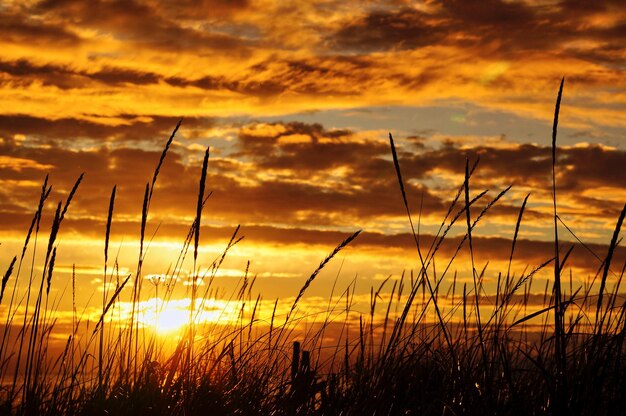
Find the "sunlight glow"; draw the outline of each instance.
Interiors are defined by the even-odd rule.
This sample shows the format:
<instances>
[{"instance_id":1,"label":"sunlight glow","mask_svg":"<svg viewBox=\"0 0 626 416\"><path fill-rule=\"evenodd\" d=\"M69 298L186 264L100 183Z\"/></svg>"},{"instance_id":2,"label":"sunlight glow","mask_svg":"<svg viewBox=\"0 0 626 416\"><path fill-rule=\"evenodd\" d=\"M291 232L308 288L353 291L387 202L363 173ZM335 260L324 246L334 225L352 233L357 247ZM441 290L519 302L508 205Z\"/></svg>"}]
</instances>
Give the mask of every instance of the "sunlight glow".
<instances>
[{"instance_id":1,"label":"sunlight glow","mask_svg":"<svg viewBox=\"0 0 626 416\"><path fill-rule=\"evenodd\" d=\"M152 298L148 300L140 303L139 308L140 323L148 328L152 328L157 334L164 335L183 332L190 322L190 300L187 298L182 299L165 301L159 298ZM226 302L210 299L197 299L194 310L194 323L197 325L220 322L225 323L236 319L237 309L237 305Z\"/></svg>"},{"instance_id":2,"label":"sunlight glow","mask_svg":"<svg viewBox=\"0 0 626 416\"><path fill-rule=\"evenodd\" d=\"M147 327L152 327L158 334L168 334L180 331L188 325L190 319L188 301L186 306L173 301L165 302L159 298L153 298L148 301L143 303L140 308L141 312L141 323Z\"/></svg>"}]
</instances>

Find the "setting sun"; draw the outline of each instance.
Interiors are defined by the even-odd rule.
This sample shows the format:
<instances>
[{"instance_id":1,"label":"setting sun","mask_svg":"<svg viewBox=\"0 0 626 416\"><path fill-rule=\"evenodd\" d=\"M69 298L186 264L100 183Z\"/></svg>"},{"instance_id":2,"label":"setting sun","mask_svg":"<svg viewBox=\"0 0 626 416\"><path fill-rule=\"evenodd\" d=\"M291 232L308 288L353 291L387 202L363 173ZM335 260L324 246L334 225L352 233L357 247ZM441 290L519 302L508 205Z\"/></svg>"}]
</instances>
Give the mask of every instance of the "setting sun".
<instances>
[{"instance_id":1,"label":"setting sun","mask_svg":"<svg viewBox=\"0 0 626 416\"><path fill-rule=\"evenodd\" d=\"M189 301L171 301L163 302L161 299L155 298L145 302L142 314L141 323L148 327L154 328L157 333L163 335L169 335L176 332L182 332L190 321Z\"/></svg>"},{"instance_id":2,"label":"setting sun","mask_svg":"<svg viewBox=\"0 0 626 416\"><path fill-rule=\"evenodd\" d=\"M183 332L189 324L190 320L190 302L189 298L175 299L165 301L159 298L152 298L138 303L139 319L140 324L147 328L152 328L157 334L166 335ZM219 321L223 324L235 321L237 312L241 308L241 304L237 302L229 302L212 299L196 299L193 315L193 321L195 325L215 323ZM126 308L130 308L127 303Z\"/></svg>"}]
</instances>

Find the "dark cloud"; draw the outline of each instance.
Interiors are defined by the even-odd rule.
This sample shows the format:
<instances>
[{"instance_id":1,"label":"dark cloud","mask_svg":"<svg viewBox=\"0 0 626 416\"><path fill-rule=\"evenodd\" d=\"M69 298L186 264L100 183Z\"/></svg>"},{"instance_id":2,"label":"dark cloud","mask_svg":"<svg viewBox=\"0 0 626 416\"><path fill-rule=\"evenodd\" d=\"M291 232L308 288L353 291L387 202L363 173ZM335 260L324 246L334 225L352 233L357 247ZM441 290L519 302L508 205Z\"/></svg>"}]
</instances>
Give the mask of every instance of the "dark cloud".
<instances>
[{"instance_id":1,"label":"dark cloud","mask_svg":"<svg viewBox=\"0 0 626 416\"><path fill-rule=\"evenodd\" d=\"M268 31L274 18L248 0L227 1L221 0L127 0L45 0L34 4L7 9L0 16L0 30L6 32L4 38L23 45L88 42L97 52L90 55L106 59L117 56L131 59L130 49L163 53L162 59L174 62L186 54L210 59L217 54L248 61L249 68L224 75L223 65L218 72L202 68L197 76L182 75L176 72L158 73L144 68L156 66L117 67L108 63L104 67L93 57L94 68L83 69L22 60L2 62L2 71L11 77L0 77L1 84L24 88L35 81L65 89L114 87L163 84L175 87L194 87L209 91L230 91L263 99L288 96L360 97L366 85L371 89L390 86L406 91L414 91L443 79L450 81L450 61L436 62L430 54L410 58L412 66L421 68L406 72L392 69L370 52L441 47L455 48L462 60L468 55L491 59L531 59L535 57L572 57L604 64L617 70L612 74L599 73L577 74L579 79L592 85L608 85L607 78L619 82L619 72L624 56L620 41L624 39L626 25L601 23L619 11L619 3L608 1L593 2L565 1L555 4L545 4L499 0L426 2L422 7L408 7L407 3L371 2L361 8L361 13L347 16L340 24L324 25L302 16L302 25L294 24L294 30L270 36ZM286 54L301 30L310 31L320 35L320 42L311 44L312 54ZM102 50L97 40L101 38L111 37L129 49L110 51ZM492 87L512 89L519 81L503 74L491 81ZM475 78L457 72L453 79L460 84L475 83ZM313 4L316 10L334 9L335 3ZM295 6L284 6L293 13L306 13ZM97 34L82 40L75 33ZM255 58L254 50L263 50L262 58Z\"/></svg>"},{"instance_id":2,"label":"dark cloud","mask_svg":"<svg viewBox=\"0 0 626 416\"><path fill-rule=\"evenodd\" d=\"M45 86L52 85L62 89L69 89L81 83L78 75L57 66L48 64L42 65L35 65L24 59L20 59L16 61L0 61L0 82L5 85L18 85L21 87L26 87L35 83L40 83Z\"/></svg>"},{"instance_id":3,"label":"dark cloud","mask_svg":"<svg viewBox=\"0 0 626 416\"><path fill-rule=\"evenodd\" d=\"M85 114L85 116L89 116L91 120L64 118L53 120L27 115L0 115L0 137L8 139L17 134L25 135L34 140L45 143L53 141L58 145L64 140L74 141L78 139L87 139L97 141L99 145L101 139L115 139L119 141L164 141L172 130L180 118L176 117L120 115L113 120L102 118L102 123L95 122L99 117L95 115ZM202 127L207 128L213 126L213 120L209 118L190 118L184 120L186 128Z\"/></svg>"},{"instance_id":4,"label":"dark cloud","mask_svg":"<svg viewBox=\"0 0 626 416\"><path fill-rule=\"evenodd\" d=\"M160 0L153 2L163 13L175 19L179 19L200 20L205 21L217 18L231 17L232 15L245 10L251 7L251 2L248 0Z\"/></svg>"},{"instance_id":5,"label":"dark cloud","mask_svg":"<svg viewBox=\"0 0 626 416\"><path fill-rule=\"evenodd\" d=\"M273 56L268 59L250 66L249 71L252 77L269 80L259 86L266 86L260 89L261 92L269 88L270 93L287 92L307 96L333 96L337 97L346 96L355 96L362 93L362 86L384 80L380 73L376 73L377 66L368 56L356 56L324 55L320 56L298 59L284 59ZM255 95L263 95L257 92L258 88L256 82L250 81L249 83L243 82L239 85L253 87L249 90L241 89L242 92L251 92ZM386 73L384 79L392 77L397 78L397 74L391 75Z\"/></svg>"},{"instance_id":6,"label":"dark cloud","mask_svg":"<svg viewBox=\"0 0 626 416\"><path fill-rule=\"evenodd\" d=\"M242 224L239 235L245 237L245 244L279 246L283 245L334 246L347 237L348 232L323 230L297 227L276 227L269 225ZM352 249L361 254L386 250L408 257L417 256L413 238L409 233L384 234L373 231L366 230L351 245ZM461 236L448 236L439 244L439 238L429 234L422 234L419 239L424 254L438 246L436 257L438 268L444 267L452 260L450 271L460 268L466 269L469 258L468 241ZM577 275L578 280L594 276L602 266L602 260L607 256L608 244L582 244L563 241L561 245L563 253L571 248L572 252L564 265L565 269L574 268L583 270L589 275L585 276ZM512 271L518 278L523 270L527 274L554 257L554 242L548 241L517 239L513 258L515 263L523 265L521 270L515 265ZM477 263L483 266L487 262L492 263L489 272L506 272L494 268L493 262L507 262L511 253L511 239L501 238L473 236L473 249ZM97 239L103 239L105 231L105 218L79 218L70 210L63 227L63 233L74 233ZM159 222L157 231L154 221L148 223L149 230L156 231L156 240L183 242L190 229L191 223L179 222ZM112 239L139 238L140 219L129 220L123 216L114 216L112 231ZM201 230L202 240L205 244L227 241L233 234L235 226L220 226L204 225ZM18 214L3 210L0 220L1 226L10 226L21 225L25 234L33 213ZM620 246L615 251L611 270L610 279L617 277L626 259L626 248ZM42 229L47 229L50 225L53 207L50 207L42 223ZM407 269L416 268L416 264L407 264ZM213 209L209 206L206 213L211 213Z\"/></svg>"},{"instance_id":7,"label":"dark cloud","mask_svg":"<svg viewBox=\"0 0 626 416\"><path fill-rule=\"evenodd\" d=\"M250 85L241 81L231 81L221 77L207 76L197 79L188 79L174 76L168 77L152 72L131 69L112 67L105 67L99 70L92 71L82 70L66 66L47 64L36 64L25 59L19 59L15 61L0 61L0 72L12 76L4 82L18 82L25 85L39 82L45 85L52 85L62 89L83 88L89 87L96 83L113 87L125 84L136 85L145 85L165 83L175 87L187 87L191 86L207 90L229 90L242 93L252 93L257 92L262 94L264 90L278 92L283 91L286 87L274 82L261 83L256 85Z\"/></svg>"},{"instance_id":8,"label":"dark cloud","mask_svg":"<svg viewBox=\"0 0 626 416\"><path fill-rule=\"evenodd\" d=\"M85 75L93 79L109 85L114 85L122 83L127 83L139 85L154 84L159 82L162 78L162 77L154 73L108 67L96 72Z\"/></svg>"},{"instance_id":9,"label":"dark cloud","mask_svg":"<svg viewBox=\"0 0 626 416\"><path fill-rule=\"evenodd\" d=\"M624 49L621 43L609 41L601 45L598 45L593 48L581 48L571 47L567 48L567 53L579 59L594 63L602 63L619 70L623 69L623 64L626 59ZM597 83L600 83L600 77L596 76Z\"/></svg>"},{"instance_id":10,"label":"dark cloud","mask_svg":"<svg viewBox=\"0 0 626 416\"><path fill-rule=\"evenodd\" d=\"M25 45L46 47L44 46L78 46L81 42L81 38L76 34L63 26L31 19L27 13L11 10L0 11L0 34L4 41Z\"/></svg>"},{"instance_id":11,"label":"dark cloud","mask_svg":"<svg viewBox=\"0 0 626 416\"><path fill-rule=\"evenodd\" d=\"M312 137L314 141L309 146L285 145L287 154L273 158L260 156L266 149L258 147L255 154L247 148L245 155L256 161L254 170L241 172L236 164L222 158L214 167L213 162L206 186L214 192L210 204L212 215L230 221L263 222L288 222L329 226L391 215L401 215L399 194L393 185L393 170L389 162L378 161L386 164L387 172L383 177L361 177L349 173L335 185L291 180L304 172L321 173L340 167L355 169L361 175L369 169L370 160L377 164L376 155L385 152L384 146L341 143L343 139L350 137L352 133L344 130L326 131L322 126L296 123L288 126L291 132ZM137 215L144 189L159 158L160 150L143 150L132 148L93 148L89 150L66 150L55 140L44 146L30 146L8 140L1 146L2 154L8 157L37 163L41 167L16 169L8 162L0 173L5 180L40 182L48 165L55 188L67 191L81 172L87 173L76 202L78 212L104 215L106 195L114 184L118 185L118 211L125 215ZM193 209L199 173L197 166L191 166L183 161L184 149L173 149L162 169L153 206L163 214L188 215ZM36 203L36 189L17 186L4 189L7 203L22 206ZM412 195L426 194L424 209L431 211L443 211L442 202L421 185L407 185ZM259 180L254 173L277 169L289 171L289 176ZM36 128L30 120L23 120L23 126L29 126L30 131L16 129L17 122L10 123L13 129L30 135L35 131L42 135L46 126ZM318 143L323 138L331 143ZM76 129L85 127L80 123ZM85 130L77 130L81 135Z\"/></svg>"},{"instance_id":12,"label":"dark cloud","mask_svg":"<svg viewBox=\"0 0 626 416\"><path fill-rule=\"evenodd\" d=\"M449 142L442 148L407 156L407 165L416 164L424 167L426 171L437 168L455 172L462 172L466 158L473 160L480 159L480 167L477 178L498 178L498 180L522 184L540 189L548 189L551 179L551 151L549 147L532 144L523 144L505 147L478 146L460 149L458 144ZM626 151L592 144L583 146L562 148L557 150L558 159L557 166L559 190L575 193L601 186L615 186L626 181L626 172L623 168L626 164Z\"/></svg>"},{"instance_id":13,"label":"dark cloud","mask_svg":"<svg viewBox=\"0 0 626 416\"><path fill-rule=\"evenodd\" d=\"M38 65L25 59L19 59L15 61L0 61L0 72L12 76L5 81L12 82L19 82L24 84L41 83L45 85L52 85L62 89L85 88L96 82L110 86L116 86L122 84L130 84L139 85L154 84L164 80L161 76L154 73L120 68L109 67L93 72L88 72L64 66L49 64Z\"/></svg>"},{"instance_id":14,"label":"dark cloud","mask_svg":"<svg viewBox=\"0 0 626 416\"><path fill-rule=\"evenodd\" d=\"M251 158L260 169L283 170L294 173L290 178L302 175L307 176L343 168L346 173L343 179L333 186L335 190L343 190L344 195L333 196L338 204L349 212L351 208L368 205L372 212L364 208L354 209L358 214L368 216L384 215L385 210L399 214L393 207L398 201L395 186L395 172L389 157L389 149L386 141L358 141L350 130L326 130L321 125L297 123L279 124L265 126L266 135L257 130L243 131L240 135L241 152L235 155ZM467 158L472 161L480 159L479 167L472 180L472 188L496 190L508 185L523 186L545 195L551 187L551 151L549 147L530 144L513 144L504 147L479 145L468 148L454 142L448 142L440 147L399 148L400 163L406 181L431 179L432 175L445 172L462 176ZM616 217L621 209L621 204L583 195L586 191L592 191L599 187L617 188L626 181L626 151L594 145L558 148L557 191L578 204L590 208L586 215L598 218ZM434 196L427 187L410 188L409 198L416 198L423 193L427 206L426 213L444 213L448 203ZM518 207L501 203L492 209L492 215L516 217ZM545 214L528 209L526 216L536 220L545 219ZM382 200L392 201L391 205L377 210ZM451 198L458 184L447 184ZM327 190L315 198L323 201L328 194ZM313 190L306 190L307 195L317 195ZM255 204L263 205L263 201L254 200ZM298 201L289 203L300 208ZM374 190L369 196L365 190ZM414 200L412 206L419 206ZM360 191L353 190L356 185ZM411 144L415 139L409 138Z\"/></svg>"},{"instance_id":15,"label":"dark cloud","mask_svg":"<svg viewBox=\"0 0 626 416\"><path fill-rule=\"evenodd\" d=\"M351 171L355 180L373 181L393 171L389 156L389 147L387 141L358 141L351 130L327 130L320 124L286 123L275 123L263 128L269 133L243 129L239 136L241 152L234 156L249 156L261 167L271 169L292 169L307 172L327 170L343 166ZM422 139L410 137L406 139L409 143L418 143L418 148L399 148L400 161L404 172L409 178L423 179L436 170L463 174L466 159L480 160L476 178L488 184L491 178L502 182L516 183L547 190L551 179L551 151L550 147L533 144L511 144L507 146L476 145L469 148L457 142L448 141L439 147L425 147ZM626 165L626 151L591 144L580 146L561 148L557 150L558 159L557 166L559 190L572 193L601 186L615 186L626 181L626 172L622 167ZM301 140L290 141L295 136Z\"/></svg>"},{"instance_id":16,"label":"dark cloud","mask_svg":"<svg viewBox=\"0 0 626 416\"><path fill-rule=\"evenodd\" d=\"M264 98L278 95L288 90L295 93L317 95L329 92L329 87L323 82L324 78L356 80L356 73L346 69L340 70L332 67L337 63L346 64L355 69L368 67L363 61L359 63L356 59L346 60L338 58L333 59L327 58L318 62L276 61L252 65L247 72L227 76L206 75L199 78L176 76L167 76L143 70L106 66L98 70L88 70L53 64L37 64L25 59L0 61L0 72L11 76L4 79L4 83L18 83L25 86L37 83L54 86L62 89L85 88L103 85L113 87L127 85L152 85L161 83L180 88L191 87L213 91L231 91L243 95ZM425 80L405 77L401 81L409 84ZM362 81L366 80L367 76L361 75Z\"/></svg>"},{"instance_id":17,"label":"dark cloud","mask_svg":"<svg viewBox=\"0 0 626 416\"><path fill-rule=\"evenodd\" d=\"M270 80L256 81L241 79L229 79L219 76L206 76L196 79L189 79L178 77L167 77L162 80L172 86L181 87L187 87L191 86L205 90L227 90L246 95L265 97L277 95L287 90L289 87L288 81Z\"/></svg>"},{"instance_id":18,"label":"dark cloud","mask_svg":"<svg viewBox=\"0 0 626 416\"><path fill-rule=\"evenodd\" d=\"M470 50L484 57L510 58L523 56L527 59L532 55L549 52L560 54L568 43L585 39L601 41L600 48L606 48L625 35L624 25L605 25L593 22L588 18L608 16L618 11L615 2L609 1L590 2L564 1L555 5L497 0L478 1L448 0L435 4L431 4L427 11L411 8L397 10L385 9L374 9L363 16L352 18L340 27L328 40L338 48L359 51L369 51L413 49L435 45L455 46Z\"/></svg>"},{"instance_id":19,"label":"dark cloud","mask_svg":"<svg viewBox=\"0 0 626 416\"><path fill-rule=\"evenodd\" d=\"M446 29L437 22L435 17L413 9L403 9L395 12L383 11L375 11L341 28L334 36L334 40L339 48L363 51L394 49L413 49L437 43L445 37Z\"/></svg>"},{"instance_id":20,"label":"dark cloud","mask_svg":"<svg viewBox=\"0 0 626 416\"><path fill-rule=\"evenodd\" d=\"M345 129L326 129L322 124L290 123L252 123L241 128L237 143L216 152L210 161L206 188L213 192L206 209L213 220L233 224L279 224L284 227L309 228L365 227L377 221L404 216L404 210L386 140L364 139L359 133ZM62 141L48 140L45 146L29 145L28 140L4 140L0 146L1 154L5 157L0 176L5 180L0 207L10 224L27 223L37 201L38 186L21 186L20 181L39 184L48 170L51 174L54 201L65 196L80 173L85 172L86 177L76 198L73 213L76 221L88 216L85 221L104 221L110 188L118 186L117 214L123 216L135 228L140 214L145 185L151 178L161 152L160 148L147 149L97 146L84 150L65 149ZM415 211L419 206L426 215L443 218L459 184L428 182L435 176L444 173L462 176L466 158L482 160L472 180L472 191L492 188L491 196L478 203L471 213L475 216L502 187L511 183L548 193L550 182L550 148L529 144L500 147L480 146L465 149L453 141L434 148L421 141L422 146L415 148L413 138L398 140L398 150L409 202ZM559 194L586 207L585 217L616 218L622 205L582 195L584 190L600 187L615 187L624 182L626 153L620 150L590 145L559 149ZM188 218L194 214L199 175L199 162L189 162L188 157L195 153L181 146L172 148L161 170L151 207L154 217L163 222L163 227L189 227L182 218ZM96 126L65 120L55 128L55 122L9 117L10 132L47 137L73 130L77 135L104 134ZM124 127L124 131L111 130L107 133L134 136L133 127L140 132L169 132L173 124L172 120L161 120L150 126L139 124ZM512 224L517 217L520 201L501 201L486 216L510 219ZM525 220L540 224L550 219L545 215L528 207ZM76 222L77 232L89 227ZM167 134L161 134L160 141L165 142ZM581 218L574 212L565 216ZM185 121L181 134L189 127Z\"/></svg>"},{"instance_id":21,"label":"dark cloud","mask_svg":"<svg viewBox=\"0 0 626 416\"><path fill-rule=\"evenodd\" d=\"M68 72L61 69L60 67L52 65L35 65L24 59L20 59L16 61L0 61L0 71L15 76L24 76L28 75L41 76L45 76L53 73L64 72Z\"/></svg>"},{"instance_id":22,"label":"dark cloud","mask_svg":"<svg viewBox=\"0 0 626 416\"><path fill-rule=\"evenodd\" d=\"M618 67L623 59L623 50L619 41L624 35L624 24L603 25L588 17L609 15L616 6L609 2L587 7L579 2L545 5L500 0L427 3L424 9L372 3L355 16L347 16L332 34L329 28L303 18L303 26L321 36L320 43L310 45L315 53L299 54L284 54L289 36L297 37L300 27L269 42L262 18L265 11L246 0L227 2L222 0L150 1L99 0L88 2L77 0L45 0L35 4L4 12L7 39L39 27L52 33L37 35L43 41L74 37L83 30L96 36L83 40L100 53L91 53L93 66L80 68L71 63L65 64L19 59L0 62L0 83L13 87L24 87L39 83L65 89L100 89L114 86L119 93L126 87L149 85L231 92L259 99L258 103L268 103L283 97L359 97L367 90L385 89L405 91L417 91L442 80L451 81L450 60L454 60L454 54L441 61L432 59L436 54L410 57L412 71L399 70L371 52L443 47L455 48L463 59L469 54L489 59L530 59L536 57L575 57L579 59L605 63L607 67ZM197 75L156 69L153 60L147 65L130 65L133 50L163 53L161 64L170 58L174 62L189 53L196 58L222 56L218 69L200 68ZM594 71L573 76L570 82L590 85L607 85L607 80L619 82L619 67L612 73ZM500 74L489 83L494 88L513 90L520 80ZM249 66L229 73L222 63L234 55ZM127 47L108 52L97 44L100 37L110 38ZM475 84L475 77L455 72L453 83ZM110 64L116 59L127 59L123 65ZM583 40L595 41L593 49L587 46ZM263 50L262 58L255 56L254 50ZM38 45L25 39L20 44ZM332 7L326 4L314 6L319 8Z\"/></svg>"},{"instance_id":23,"label":"dark cloud","mask_svg":"<svg viewBox=\"0 0 626 416\"><path fill-rule=\"evenodd\" d=\"M6 81L13 82L19 81L28 85L39 81L44 85L52 85L62 89L85 88L96 82L110 86L116 86L122 84L131 84L138 85L155 84L165 79L156 73L121 68L107 67L93 72L89 72L65 66L50 64L36 64L25 59L19 59L14 61L0 61L0 72L12 76Z\"/></svg>"},{"instance_id":24,"label":"dark cloud","mask_svg":"<svg viewBox=\"0 0 626 416\"><path fill-rule=\"evenodd\" d=\"M133 0L116 0L110 1L96 0L86 3L79 0L45 0L37 4L35 12L48 17L60 19L78 26L92 28L111 33L117 38L168 50L185 49L208 50L219 50L225 53L232 52L241 53L247 43L233 36L182 26L169 16L160 13L157 4L151 4Z\"/></svg>"},{"instance_id":25,"label":"dark cloud","mask_svg":"<svg viewBox=\"0 0 626 416\"><path fill-rule=\"evenodd\" d=\"M457 0L444 1L444 14L452 20L452 30L467 36L458 43L462 46L469 47L485 56L496 53L501 57L513 57L526 56L555 49L564 41L573 39L577 37L576 29L568 19L566 24L560 16L556 15L544 6L540 5L531 5L520 2L506 2L501 0L473 1L466 2Z\"/></svg>"},{"instance_id":26,"label":"dark cloud","mask_svg":"<svg viewBox=\"0 0 626 416\"><path fill-rule=\"evenodd\" d=\"M382 155L387 151L387 147L382 143L361 143L350 140L353 134L351 131L343 129L337 130L325 130L321 124L309 124L296 122L286 124L276 123L272 125L283 127L284 131L274 135L251 135L243 130L239 135L241 150L240 155L250 156L257 161L260 167L274 169L287 169L302 170L306 172L330 169L341 166L357 166L359 161L363 162ZM293 137L296 141L289 141ZM302 139L306 142L297 142Z\"/></svg>"},{"instance_id":27,"label":"dark cloud","mask_svg":"<svg viewBox=\"0 0 626 416\"><path fill-rule=\"evenodd\" d=\"M507 27L515 29L529 23L533 24L538 14L546 12L545 6L538 5L534 7L522 2L508 2L500 0L486 0L482 1L474 0L467 1L457 0L446 0L442 2L441 13L454 19L462 21L469 25L473 29L477 27L495 28L498 27L505 28Z\"/></svg>"}]
</instances>

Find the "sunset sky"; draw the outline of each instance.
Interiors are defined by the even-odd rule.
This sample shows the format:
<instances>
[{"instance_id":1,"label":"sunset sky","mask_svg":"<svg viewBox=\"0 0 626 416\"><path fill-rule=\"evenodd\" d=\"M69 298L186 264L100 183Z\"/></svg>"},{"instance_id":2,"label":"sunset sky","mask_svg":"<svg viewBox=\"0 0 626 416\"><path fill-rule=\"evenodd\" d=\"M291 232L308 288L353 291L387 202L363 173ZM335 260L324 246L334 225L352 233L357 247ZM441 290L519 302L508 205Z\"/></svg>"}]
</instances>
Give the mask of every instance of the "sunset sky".
<instances>
[{"instance_id":1,"label":"sunset sky","mask_svg":"<svg viewBox=\"0 0 626 416\"><path fill-rule=\"evenodd\" d=\"M221 253L238 224L245 239L231 250L219 276L225 288L241 278L248 262L264 299L293 297L322 259L350 233L362 228L363 234L334 260L307 293L327 298L336 275L340 292L356 277L358 292L369 300L370 286L419 266L390 154L388 131L394 135L415 222L422 206L420 233L428 246L463 180L466 160L481 159L470 186L473 197L487 188L489 192L473 209L472 216L509 184L514 187L481 221L475 231L477 269L488 263L485 281L490 282L506 267L517 216L524 197L530 193L513 270L532 269L553 256L550 146L554 104L561 77L566 77L559 125L557 178L560 218L602 259L626 197L626 8L621 0L580 1L486 1L188 0L1 0L0 5L0 265L3 273L14 255L19 255L47 172L53 187L40 238L44 241L57 202L66 196L80 172L86 174L61 229L53 294L67 307L67 284L74 264L80 295L84 302L101 287L105 225L110 191L118 185L110 248L124 272L135 273L143 195L166 141L179 119L184 119L158 178L147 226L148 239L155 235L146 256L145 275L166 273L175 260L194 218L203 152L211 146L206 190L213 192L204 211L199 264L206 268ZM594 274L601 263L578 243L569 261L579 282ZM465 227L460 223L441 250L441 269L453 253ZM462 282L472 278L465 245L453 267ZM576 241L564 227L559 234L564 241Z\"/></svg>"}]
</instances>

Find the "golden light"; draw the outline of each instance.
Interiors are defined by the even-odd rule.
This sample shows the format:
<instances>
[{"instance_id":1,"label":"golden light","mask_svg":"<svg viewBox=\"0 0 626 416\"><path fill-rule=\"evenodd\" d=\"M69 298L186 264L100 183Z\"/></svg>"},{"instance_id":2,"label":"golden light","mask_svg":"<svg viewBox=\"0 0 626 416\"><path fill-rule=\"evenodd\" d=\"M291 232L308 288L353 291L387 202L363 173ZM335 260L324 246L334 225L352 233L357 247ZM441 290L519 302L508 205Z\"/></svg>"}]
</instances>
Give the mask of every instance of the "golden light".
<instances>
[{"instance_id":1,"label":"golden light","mask_svg":"<svg viewBox=\"0 0 626 416\"><path fill-rule=\"evenodd\" d=\"M174 300L163 300L159 298L153 298L139 303L139 320L142 325L147 328L152 328L157 334L167 336L184 331L190 322L190 299L186 298ZM242 305L237 302L229 302L212 299L197 299L194 310L193 319L195 325L219 322L223 324L236 321L238 312Z\"/></svg>"},{"instance_id":2,"label":"golden light","mask_svg":"<svg viewBox=\"0 0 626 416\"><path fill-rule=\"evenodd\" d=\"M189 299L164 301L159 298L154 298L142 303L140 318L141 323L149 328L153 328L157 334L168 335L177 332L181 332L190 323Z\"/></svg>"}]
</instances>

